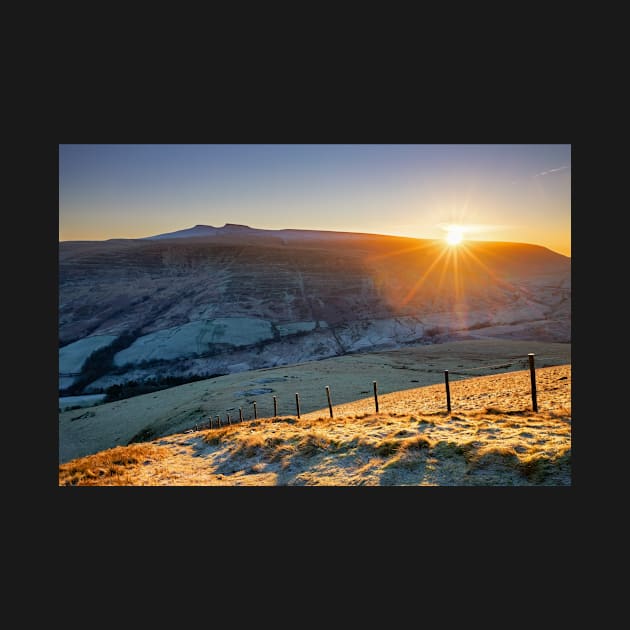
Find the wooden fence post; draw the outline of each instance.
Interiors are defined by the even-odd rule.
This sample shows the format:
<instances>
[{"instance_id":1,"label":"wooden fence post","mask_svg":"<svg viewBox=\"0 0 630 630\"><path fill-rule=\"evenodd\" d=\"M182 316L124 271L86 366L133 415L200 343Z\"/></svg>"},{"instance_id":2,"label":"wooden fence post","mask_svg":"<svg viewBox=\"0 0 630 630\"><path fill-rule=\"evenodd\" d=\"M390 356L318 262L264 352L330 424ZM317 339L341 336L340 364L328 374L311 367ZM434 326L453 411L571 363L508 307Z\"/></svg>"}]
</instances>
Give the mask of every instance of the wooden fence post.
<instances>
[{"instance_id":1,"label":"wooden fence post","mask_svg":"<svg viewBox=\"0 0 630 630\"><path fill-rule=\"evenodd\" d=\"M220 417L221 416L217 415L217 427L220 427L221 425Z\"/></svg>"},{"instance_id":2,"label":"wooden fence post","mask_svg":"<svg viewBox=\"0 0 630 630\"><path fill-rule=\"evenodd\" d=\"M239 421L242 422L243 422L243 419L242 408L239 407Z\"/></svg>"},{"instance_id":3,"label":"wooden fence post","mask_svg":"<svg viewBox=\"0 0 630 630\"><path fill-rule=\"evenodd\" d=\"M446 395L447 401L447 410L450 414L451 410L451 403L450 394L449 379L448 370L444 370L445 380Z\"/></svg>"},{"instance_id":4,"label":"wooden fence post","mask_svg":"<svg viewBox=\"0 0 630 630\"><path fill-rule=\"evenodd\" d=\"M330 390L329 386L326 386L326 390L328 405L329 409L330 417L333 418L333 411L331 401Z\"/></svg>"},{"instance_id":5,"label":"wooden fence post","mask_svg":"<svg viewBox=\"0 0 630 630\"><path fill-rule=\"evenodd\" d=\"M227 421L230 426L231 424L231 418L230 414L227 414Z\"/></svg>"},{"instance_id":6,"label":"wooden fence post","mask_svg":"<svg viewBox=\"0 0 630 630\"><path fill-rule=\"evenodd\" d=\"M274 417L277 417L277 398L278 397L274 396L273 397L274 413Z\"/></svg>"},{"instance_id":7,"label":"wooden fence post","mask_svg":"<svg viewBox=\"0 0 630 630\"><path fill-rule=\"evenodd\" d=\"M297 392L295 395L296 402L296 406L297 414L298 419L300 419L300 410L299 395Z\"/></svg>"},{"instance_id":8,"label":"wooden fence post","mask_svg":"<svg viewBox=\"0 0 630 630\"><path fill-rule=\"evenodd\" d=\"M254 420L255 419L257 419L257 404L255 400L253 403Z\"/></svg>"},{"instance_id":9,"label":"wooden fence post","mask_svg":"<svg viewBox=\"0 0 630 630\"><path fill-rule=\"evenodd\" d=\"M379 406L377 390L377 382L373 380L373 386L375 405L376 413L380 412L379 411Z\"/></svg>"},{"instance_id":10,"label":"wooden fence post","mask_svg":"<svg viewBox=\"0 0 630 630\"><path fill-rule=\"evenodd\" d=\"M535 374L534 359L535 353L528 353L530 373L531 385L531 392L533 408L534 413L538 411L537 399Z\"/></svg>"}]
</instances>

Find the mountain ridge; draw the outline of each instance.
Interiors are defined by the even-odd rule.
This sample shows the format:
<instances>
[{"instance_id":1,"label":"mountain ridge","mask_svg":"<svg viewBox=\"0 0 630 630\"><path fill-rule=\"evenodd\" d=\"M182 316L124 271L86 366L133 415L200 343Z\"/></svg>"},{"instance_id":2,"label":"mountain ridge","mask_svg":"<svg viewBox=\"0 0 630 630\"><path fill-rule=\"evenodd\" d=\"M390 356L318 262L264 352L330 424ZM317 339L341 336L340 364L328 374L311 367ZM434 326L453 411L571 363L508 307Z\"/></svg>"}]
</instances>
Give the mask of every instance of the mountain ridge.
<instances>
[{"instance_id":1,"label":"mountain ridge","mask_svg":"<svg viewBox=\"0 0 630 630\"><path fill-rule=\"evenodd\" d=\"M59 301L60 389L63 395L95 394L134 382L202 377L296 363L352 353L438 343L451 339L489 337L570 342L571 259L538 245L470 241L454 249L439 241L382 235L294 230L270 231L227 223L228 231L205 237L141 239L59 243Z\"/></svg>"},{"instance_id":2,"label":"mountain ridge","mask_svg":"<svg viewBox=\"0 0 630 630\"><path fill-rule=\"evenodd\" d=\"M59 241L59 244L111 243L116 242L160 240L183 239L191 238L195 239L207 237L245 234L255 236L282 236L296 239L312 237L327 238L386 238L397 239L421 243L441 243L441 239L426 238L365 232L329 230L316 230L296 228L269 229L252 227L244 224L226 223L220 227L203 224L197 224L191 227L144 237L119 237L101 240L84 239ZM475 243L480 244L530 247L548 251L570 261L570 256L557 252L543 245L532 243L509 241L465 240L463 244L468 245Z\"/></svg>"}]
</instances>

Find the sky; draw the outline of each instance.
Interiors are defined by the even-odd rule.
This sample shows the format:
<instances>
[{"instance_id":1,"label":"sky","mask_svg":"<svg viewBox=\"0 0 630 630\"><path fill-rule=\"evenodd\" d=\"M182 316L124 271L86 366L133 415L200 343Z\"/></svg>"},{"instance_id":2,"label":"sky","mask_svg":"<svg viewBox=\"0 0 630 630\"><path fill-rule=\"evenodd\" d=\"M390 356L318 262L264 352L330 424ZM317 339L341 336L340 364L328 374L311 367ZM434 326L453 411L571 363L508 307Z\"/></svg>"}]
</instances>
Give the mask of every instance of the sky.
<instances>
[{"instance_id":1,"label":"sky","mask_svg":"<svg viewBox=\"0 0 630 630\"><path fill-rule=\"evenodd\" d=\"M139 238L201 225L220 227L229 222L264 229L309 229L360 232L434 239L445 239L448 226L460 225L464 239L538 244L564 255L571 256L571 144L439 144L435 145L339 144L185 144L59 144L59 240L104 240L112 238Z\"/></svg>"}]
</instances>

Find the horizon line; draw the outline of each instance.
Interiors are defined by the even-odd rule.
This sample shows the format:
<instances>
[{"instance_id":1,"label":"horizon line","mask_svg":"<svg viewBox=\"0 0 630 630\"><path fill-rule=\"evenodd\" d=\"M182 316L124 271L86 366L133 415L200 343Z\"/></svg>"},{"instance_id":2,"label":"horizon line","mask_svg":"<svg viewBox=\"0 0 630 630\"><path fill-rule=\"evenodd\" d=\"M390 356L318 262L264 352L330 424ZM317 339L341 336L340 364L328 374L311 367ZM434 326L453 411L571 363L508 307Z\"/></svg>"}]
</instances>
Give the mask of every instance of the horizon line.
<instances>
[{"instance_id":1,"label":"horizon line","mask_svg":"<svg viewBox=\"0 0 630 630\"><path fill-rule=\"evenodd\" d=\"M229 226L244 228L260 231L271 232L293 231L298 232L313 232L367 236L379 236L399 238L421 241L443 241L443 238L419 237L397 234L377 232L362 232L347 230L329 230L314 228L259 228L244 224L226 222L223 226L218 227L210 224L199 224L167 232L141 237L113 237L102 239L59 239L57 243L99 242L103 243L120 240L151 240L164 234L173 234L198 227L204 227L221 230ZM506 241L471 238L463 238L462 245L467 242L484 243L494 243L535 246L543 248L571 259L571 255L562 253L547 246L535 243L520 241ZM176 237L172 239L197 238L204 238L204 236ZM159 240L170 240L165 238Z\"/></svg>"}]
</instances>

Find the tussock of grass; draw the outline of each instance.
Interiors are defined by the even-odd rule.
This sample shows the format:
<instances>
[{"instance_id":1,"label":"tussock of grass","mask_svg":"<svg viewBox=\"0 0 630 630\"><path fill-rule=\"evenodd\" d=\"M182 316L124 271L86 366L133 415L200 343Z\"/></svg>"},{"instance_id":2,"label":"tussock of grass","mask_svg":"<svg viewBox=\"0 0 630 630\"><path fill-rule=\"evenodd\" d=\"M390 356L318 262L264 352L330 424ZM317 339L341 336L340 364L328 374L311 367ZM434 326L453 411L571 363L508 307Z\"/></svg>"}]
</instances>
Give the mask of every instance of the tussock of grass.
<instances>
[{"instance_id":1,"label":"tussock of grass","mask_svg":"<svg viewBox=\"0 0 630 630\"><path fill-rule=\"evenodd\" d=\"M127 485L128 480L126 474L130 470L147 461L161 459L169 454L169 450L163 447L150 444L139 443L126 446L120 446L109 449L96 454L77 459L59 466L59 485L63 486L118 485Z\"/></svg>"},{"instance_id":2,"label":"tussock of grass","mask_svg":"<svg viewBox=\"0 0 630 630\"><path fill-rule=\"evenodd\" d=\"M384 470L393 468L404 469L410 471L418 470L425 462L426 456L423 452L428 453L433 444L429 439L422 435L404 439L398 441L392 453L393 457L382 466ZM381 456L384 449L379 449L377 446L376 452ZM387 443L390 448L394 445Z\"/></svg>"},{"instance_id":3,"label":"tussock of grass","mask_svg":"<svg viewBox=\"0 0 630 630\"><path fill-rule=\"evenodd\" d=\"M273 449L265 450L262 455L265 460L269 462L274 462L281 461L286 463L290 463L290 458L294 456L296 451L294 446L285 443L279 445Z\"/></svg>"},{"instance_id":4,"label":"tussock of grass","mask_svg":"<svg viewBox=\"0 0 630 630\"><path fill-rule=\"evenodd\" d=\"M401 444L401 440L386 439L372 446L374 453L380 457L388 457L395 453L399 450Z\"/></svg>"},{"instance_id":5,"label":"tussock of grass","mask_svg":"<svg viewBox=\"0 0 630 630\"><path fill-rule=\"evenodd\" d=\"M432 454L436 457L442 459L446 459L454 457L462 456L466 457L470 452L477 450L472 442L466 442L462 443L451 441L440 441L432 446Z\"/></svg>"},{"instance_id":6,"label":"tussock of grass","mask_svg":"<svg viewBox=\"0 0 630 630\"><path fill-rule=\"evenodd\" d=\"M478 450L471 454L469 452L467 459L469 466L469 470L493 467L508 467L518 470L520 461L517 454L513 447L487 447Z\"/></svg>"},{"instance_id":7,"label":"tussock of grass","mask_svg":"<svg viewBox=\"0 0 630 630\"><path fill-rule=\"evenodd\" d=\"M532 483L540 484L556 478L560 478L570 474L571 462L571 450L568 446L551 458L532 449L521 458L514 447L504 447L490 448L486 447L478 450L468 459L469 471L485 469L512 469Z\"/></svg>"},{"instance_id":8,"label":"tussock of grass","mask_svg":"<svg viewBox=\"0 0 630 630\"><path fill-rule=\"evenodd\" d=\"M225 428L223 429L219 429L207 432L203 437L203 441L210 445L217 445L224 441L224 439L228 434L233 432L229 429Z\"/></svg>"},{"instance_id":9,"label":"tussock of grass","mask_svg":"<svg viewBox=\"0 0 630 630\"><path fill-rule=\"evenodd\" d=\"M329 416L321 416L313 420L301 421L305 427L309 427L315 424L321 426L322 424L329 425L337 425L348 420L352 420L352 416L333 416L332 418Z\"/></svg>"},{"instance_id":10,"label":"tussock of grass","mask_svg":"<svg viewBox=\"0 0 630 630\"><path fill-rule=\"evenodd\" d=\"M434 444L430 439L423 435L418 435L401 441L401 450L409 451L412 450L418 450L429 449L433 448Z\"/></svg>"},{"instance_id":11,"label":"tussock of grass","mask_svg":"<svg viewBox=\"0 0 630 630\"><path fill-rule=\"evenodd\" d=\"M383 465L383 470L394 469L401 469L409 471L419 470L423 467L427 459L417 452L400 450L398 453Z\"/></svg>"},{"instance_id":12,"label":"tussock of grass","mask_svg":"<svg viewBox=\"0 0 630 630\"><path fill-rule=\"evenodd\" d=\"M466 415L470 417L479 416L528 416L533 413L530 407L527 407L515 409L509 409L486 406L475 412L467 412Z\"/></svg>"},{"instance_id":13,"label":"tussock of grass","mask_svg":"<svg viewBox=\"0 0 630 630\"><path fill-rule=\"evenodd\" d=\"M534 483L540 483L545 481L555 474L566 473L570 473L571 465L571 448L569 447L551 458L535 454L519 461L518 466L520 473L530 481Z\"/></svg>"},{"instance_id":14,"label":"tussock of grass","mask_svg":"<svg viewBox=\"0 0 630 630\"><path fill-rule=\"evenodd\" d=\"M274 453L278 445L284 442L283 438L275 437L266 437L260 434L254 434L243 439L238 442L235 449L232 452L232 456L240 456L250 458L257 455L268 456Z\"/></svg>"},{"instance_id":15,"label":"tussock of grass","mask_svg":"<svg viewBox=\"0 0 630 630\"><path fill-rule=\"evenodd\" d=\"M480 415L505 415L506 411L505 410L490 406L483 406L477 413ZM520 409L519 412L520 414Z\"/></svg>"},{"instance_id":16,"label":"tussock of grass","mask_svg":"<svg viewBox=\"0 0 630 630\"><path fill-rule=\"evenodd\" d=\"M432 417L439 418L437 419L442 418L446 415L447 416L452 416L452 413L449 413L445 410L439 410L435 411L427 410L422 410L421 412L423 417L432 418Z\"/></svg>"},{"instance_id":17,"label":"tussock of grass","mask_svg":"<svg viewBox=\"0 0 630 630\"><path fill-rule=\"evenodd\" d=\"M308 434L299 440L296 445L296 448L299 453L308 457L311 457L323 451L330 450L335 450L338 444L338 441L329 438L322 434L313 432Z\"/></svg>"},{"instance_id":18,"label":"tussock of grass","mask_svg":"<svg viewBox=\"0 0 630 630\"><path fill-rule=\"evenodd\" d=\"M343 440L339 442L336 448L337 451L340 452L356 449L360 443L360 437L355 437L349 440Z\"/></svg>"},{"instance_id":19,"label":"tussock of grass","mask_svg":"<svg viewBox=\"0 0 630 630\"><path fill-rule=\"evenodd\" d=\"M412 432L405 428L401 428L401 429L396 430L388 437L399 437L412 435Z\"/></svg>"}]
</instances>

